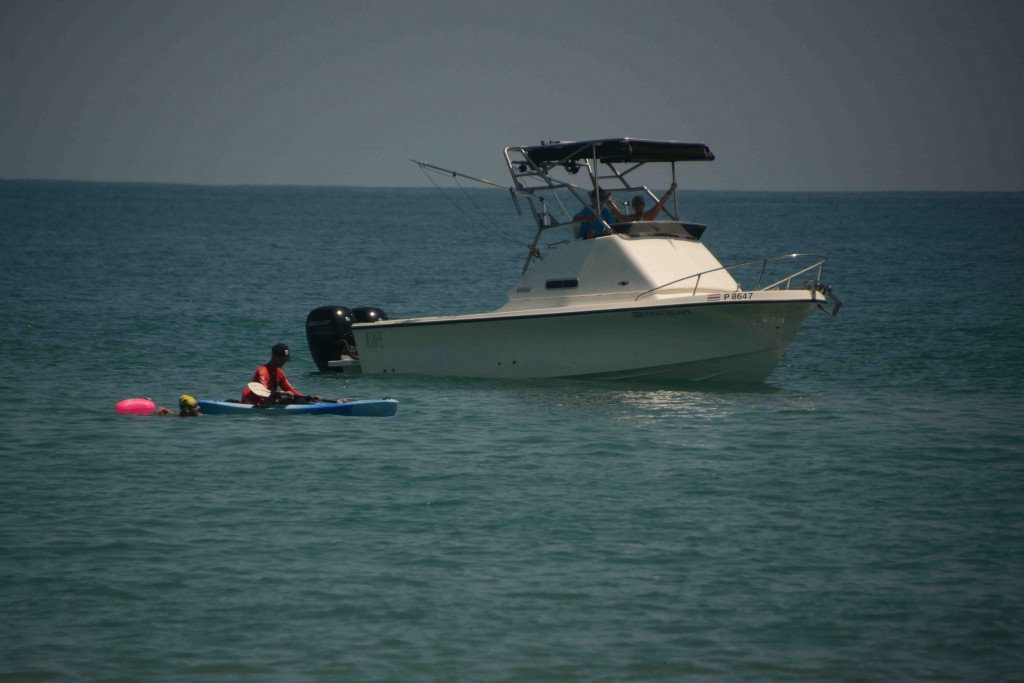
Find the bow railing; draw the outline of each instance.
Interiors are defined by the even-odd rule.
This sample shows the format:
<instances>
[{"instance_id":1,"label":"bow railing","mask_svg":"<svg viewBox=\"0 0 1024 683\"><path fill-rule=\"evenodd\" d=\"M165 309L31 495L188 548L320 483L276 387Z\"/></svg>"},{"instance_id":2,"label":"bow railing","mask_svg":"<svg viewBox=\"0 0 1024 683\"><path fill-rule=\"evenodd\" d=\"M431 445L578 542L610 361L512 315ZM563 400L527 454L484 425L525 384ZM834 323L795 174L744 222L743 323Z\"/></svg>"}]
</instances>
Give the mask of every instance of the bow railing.
<instances>
[{"instance_id":1,"label":"bow railing","mask_svg":"<svg viewBox=\"0 0 1024 683\"><path fill-rule=\"evenodd\" d=\"M820 283L823 269L829 257L813 254L790 254L788 255L751 260L724 266L693 274L668 282L646 291L635 297L636 301L666 288L674 286L692 279L693 283L691 294L696 294L700 289L701 279L712 274L725 271L737 281L740 291L750 291L754 292L792 289L793 281L813 272L814 276L809 283L800 283L805 287L812 282L812 287ZM799 259L816 259L814 262L766 285L762 286L763 280L772 278L770 267L783 262ZM758 275L752 289L744 289L736 275L745 275L756 270ZM743 269L749 269L742 273Z\"/></svg>"}]
</instances>

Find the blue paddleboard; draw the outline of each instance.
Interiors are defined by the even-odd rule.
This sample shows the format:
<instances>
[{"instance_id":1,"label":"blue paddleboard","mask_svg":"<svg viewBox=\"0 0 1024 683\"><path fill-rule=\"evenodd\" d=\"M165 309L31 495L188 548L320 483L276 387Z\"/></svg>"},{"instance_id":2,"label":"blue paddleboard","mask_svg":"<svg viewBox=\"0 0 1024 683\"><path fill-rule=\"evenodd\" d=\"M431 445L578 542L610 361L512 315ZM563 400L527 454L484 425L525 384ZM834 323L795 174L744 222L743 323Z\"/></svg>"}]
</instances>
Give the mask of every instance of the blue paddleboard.
<instances>
[{"instance_id":1,"label":"blue paddleboard","mask_svg":"<svg viewBox=\"0 0 1024 683\"><path fill-rule=\"evenodd\" d=\"M365 400L336 403L325 402L309 404L274 405L264 407L230 401L198 400L201 414L210 415L332 415L354 416L387 417L395 415L397 411L397 401L389 398L379 400Z\"/></svg>"}]
</instances>

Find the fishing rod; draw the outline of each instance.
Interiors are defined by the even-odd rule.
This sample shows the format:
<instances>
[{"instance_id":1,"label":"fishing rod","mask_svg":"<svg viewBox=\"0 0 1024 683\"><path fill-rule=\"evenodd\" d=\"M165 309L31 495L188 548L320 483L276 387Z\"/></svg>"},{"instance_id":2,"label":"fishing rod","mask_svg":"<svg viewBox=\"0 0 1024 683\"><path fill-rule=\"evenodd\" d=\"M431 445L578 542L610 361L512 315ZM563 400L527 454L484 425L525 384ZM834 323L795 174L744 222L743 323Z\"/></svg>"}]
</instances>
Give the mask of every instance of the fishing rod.
<instances>
[{"instance_id":1,"label":"fishing rod","mask_svg":"<svg viewBox=\"0 0 1024 683\"><path fill-rule=\"evenodd\" d=\"M509 192L518 213L522 215L523 211L518 199L520 195L525 198L531 203L531 210L537 219L538 227L545 228L557 227L564 224L556 219L548 210L548 200L539 192L552 192L557 205L568 215L572 215L565 208L557 194L558 189L567 189L581 201L580 193L587 192L586 188L581 187L576 184L562 181L545 187L533 188L524 188L502 185L489 180L473 176L457 171L414 159L409 160L421 167L425 174L429 170L447 174L454 178L460 177L492 187L505 190ZM533 205L533 201L539 202L540 206L539 212Z\"/></svg>"},{"instance_id":2,"label":"fishing rod","mask_svg":"<svg viewBox=\"0 0 1024 683\"><path fill-rule=\"evenodd\" d=\"M546 199L532 190L502 185L489 180L476 177L457 171L414 159L409 159L420 167L426 173L428 169L455 177L461 177L487 186L505 190L509 192L518 214L523 215L522 208L518 200L518 196L524 196L529 202L538 201L541 209L539 212L531 208L537 216L549 216Z\"/></svg>"},{"instance_id":3,"label":"fishing rod","mask_svg":"<svg viewBox=\"0 0 1024 683\"><path fill-rule=\"evenodd\" d=\"M414 159L409 160L418 165L429 178L428 170L445 174L457 179L459 177L491 187L508 191L519 215L523 215L523 211L518 199L520 195L526 198L538 224L538 230L532 242L527 245L529 253L523 268L524 274L527 269L531 260L544 260L537 246L541 235L545 229L559 226L562 223L556 222L547 210L546 198L532 190L526 190L510 186L502 185L489 180L473 176L457 171ZM534 206L534 200L540 203L540 211ZM510 242L516 241L502 234L503 238ZM553 190L557 188L542 188L548 190Z\"/></svg>"},{"instance_id":4,"label":"fishing rod","mask_svg":"<svg viewBox=\"0 0 1024 683\"><path fill-rule=\"evenodd\" d=\"M507 190L511 193L521 194L525 196L536 197L532 191L523 190L510 186L502 185L486 179L479 178L457 171L441 167L425 162L413 159L409 160L418 165L423 169L430 169L452 175L453 177L458 176L483 184L493 187Z\"/></svg>"}]
</instances>

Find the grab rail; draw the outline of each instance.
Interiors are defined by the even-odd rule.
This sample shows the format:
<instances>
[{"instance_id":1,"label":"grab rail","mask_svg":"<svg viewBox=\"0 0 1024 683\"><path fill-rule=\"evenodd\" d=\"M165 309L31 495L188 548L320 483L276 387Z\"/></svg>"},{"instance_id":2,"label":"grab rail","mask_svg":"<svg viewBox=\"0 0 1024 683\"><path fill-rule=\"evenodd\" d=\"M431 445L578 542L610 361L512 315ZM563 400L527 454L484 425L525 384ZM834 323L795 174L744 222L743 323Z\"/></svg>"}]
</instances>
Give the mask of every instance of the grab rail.
<instances>
[{"instance_id":1,"label":"grab rail","mask_svg":"<svg viewBox=\"0 0 1024 683\"><path fill-rule=\"evenodd\" d=\"M756 259L720 267L699 273L686 276L646 291L636 296L635 301L664 288L683 282L692 278L696 278L692 294L696 294L700 284L700 279L704 276L721 271L730 272L734 269L760 264L761 268L754 289L749 291L766 291L782 289L789 290L793 279L813 270L817 270L815 281L820 282L824 265L829 260L827 256L816 254L791 254L781 256ZM765 287L760 286L770 262L774 262L798 258L808 258L819 259L814 263L801 269Z\"/></svg>"}]
</instances>

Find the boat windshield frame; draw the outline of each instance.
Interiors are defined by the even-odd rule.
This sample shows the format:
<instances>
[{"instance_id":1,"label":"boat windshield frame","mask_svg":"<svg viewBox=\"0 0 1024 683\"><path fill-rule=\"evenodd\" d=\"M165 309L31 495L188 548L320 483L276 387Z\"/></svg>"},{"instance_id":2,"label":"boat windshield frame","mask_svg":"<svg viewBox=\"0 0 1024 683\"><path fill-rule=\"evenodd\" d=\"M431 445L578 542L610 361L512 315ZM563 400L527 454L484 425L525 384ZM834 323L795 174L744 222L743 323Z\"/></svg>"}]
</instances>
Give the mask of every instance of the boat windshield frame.
<instances>
[{"instance_id":1,"label":"boat windshield frame","mask_svg":"<svg viewBox=\"0 0 1024 683\"><path fill-rule=\"evenodd\" d=\"M621 138L611 138L576 142L547 141L535 146L512 146L504 148L504 157L514 184L511 194L519 215L524 214L519 198L524 198L537 224L537 231L523 269L524 274L533 260L539 256L538 245L545 230L572 225L576 211L569 211L565 202L572 201L591 208L595 216L601 217L604 192L630 192L643 195L656 204L660 198L645 184L631 182L631 175L651 163L671 165L671 182L676 183L676 163L683 161L714 161L714 155L706 144ZM679 221L678 190L674 195L672 208L663 205L661 210L674 221ZM586 171L586 185L571 180L582 170ZM613 227L602 218L598 218L607 229Z\"/></svg>"}]
</instances>

